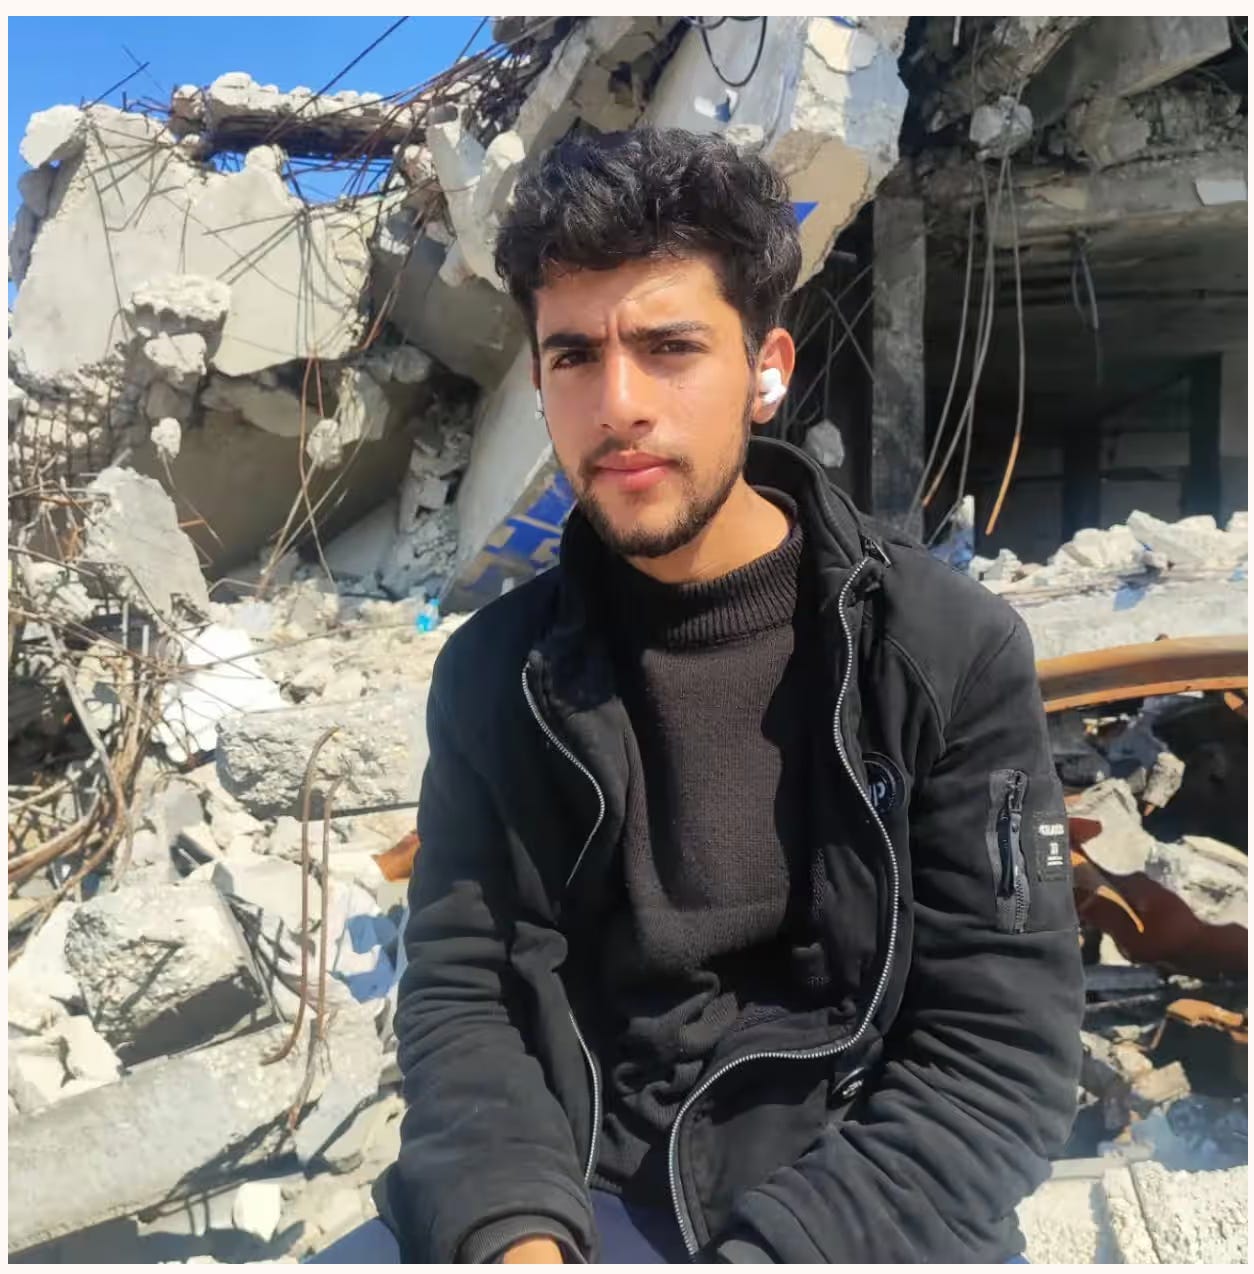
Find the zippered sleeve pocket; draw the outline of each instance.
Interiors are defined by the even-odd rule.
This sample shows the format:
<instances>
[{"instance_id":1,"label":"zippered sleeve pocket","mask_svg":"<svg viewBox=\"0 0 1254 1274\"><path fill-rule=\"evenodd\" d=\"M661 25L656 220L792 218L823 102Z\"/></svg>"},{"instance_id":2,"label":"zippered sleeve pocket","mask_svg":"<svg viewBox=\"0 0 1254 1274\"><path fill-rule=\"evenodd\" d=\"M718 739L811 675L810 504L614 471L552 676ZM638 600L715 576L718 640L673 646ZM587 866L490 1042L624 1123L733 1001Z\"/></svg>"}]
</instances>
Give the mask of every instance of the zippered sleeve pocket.
<instances>
[{"instance_id":1,"label":"zippered sleeve pocket","mask_svg":"<svg viewBox=\"0 0 1254 1274\"><path fill-rule=\"evenodd\" d=\"M1007 933L1022 933L1026 927L1030 902L1030 882L1022 841L1022 819L1028 788L1028 775L1021 770L996 770L991 773L989 783L990 800L986 828L986 849L992 871L998 930Z\"/></svg>"}]
</instances>

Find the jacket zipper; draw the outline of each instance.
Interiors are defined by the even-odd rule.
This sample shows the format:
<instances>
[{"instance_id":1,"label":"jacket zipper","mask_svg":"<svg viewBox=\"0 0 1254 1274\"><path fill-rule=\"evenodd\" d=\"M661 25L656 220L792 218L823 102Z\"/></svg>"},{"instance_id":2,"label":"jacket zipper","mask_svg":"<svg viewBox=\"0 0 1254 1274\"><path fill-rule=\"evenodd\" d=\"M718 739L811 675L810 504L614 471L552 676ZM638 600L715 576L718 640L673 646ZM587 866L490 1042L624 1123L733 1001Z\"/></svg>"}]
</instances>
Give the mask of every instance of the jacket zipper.
<instances>
[{"instance_id":1,"label":"jacket zipper","mask_svg":"<svg viewBox=\"0 0 1254 1274\"><path fill-rule=\"evenodd\" d=\"M838 612L846 644L846 666L834 713L833 732L837 752L851 781L861 797L883 840L888 853L892 879L891 918L887 956L871 1002L861 1023L853 1035L843 1041L802 1051L766 1051L747 1054L726 1063L695 1088L681 1106L672 1125L668 1145L668 1177L674 1212L689 1256L695 1257L699 1248L678 1179L678 1140L682 1121L687 1113L718 1079L748 1062L762 1060L814 1060L836 1055L854 1046L864 1035L884 996L894 957L898 931L899 870L891 840L868 794L858 781L847 753L841 733L841 718L854 664L854 644L844 607L849 592L870 559L864 556L844 585L838 599Z\"/></svg>"},{"instance_id":2,"label":"jacket zipper","mask_svg":"<svg viewBox=\"0 0 1254 1274\"><path fill-rule=\"evenodd\" d=\"M521 677L523 693L533 717L553 746L588 779L596 793L598 801L598 812L596 820L566 881L566 889L570 886L588 849L600 828L606 814L606 803L603 791L591 772L558 737L545 720L532 694L528 679L526 664ZM568 1016L590 1074L592 1094L592 1119L590 1141L584 1173L585 1184L590 1182L595 1167L601 1119L601 1098L600 1079L595 1060L576 1019L573 1009L568 1005Z\"/></svg>"},{"instance_id":3,"label":"jacket zipper","mask_svg":"<svg viewBox=\"0 0 1254 1274\"><path fill-rule=\"evenodd\" d=\"M1003 897L1014 899L1012 932L1023 932L1028 905L1026 880L1021 859L1019 824L1023 810L1025 774L1014 770L1006 795L1002 825L1004 834L998 838L1002 856L1002 871L1001 892Z\"/></svg>"}]
</instances>

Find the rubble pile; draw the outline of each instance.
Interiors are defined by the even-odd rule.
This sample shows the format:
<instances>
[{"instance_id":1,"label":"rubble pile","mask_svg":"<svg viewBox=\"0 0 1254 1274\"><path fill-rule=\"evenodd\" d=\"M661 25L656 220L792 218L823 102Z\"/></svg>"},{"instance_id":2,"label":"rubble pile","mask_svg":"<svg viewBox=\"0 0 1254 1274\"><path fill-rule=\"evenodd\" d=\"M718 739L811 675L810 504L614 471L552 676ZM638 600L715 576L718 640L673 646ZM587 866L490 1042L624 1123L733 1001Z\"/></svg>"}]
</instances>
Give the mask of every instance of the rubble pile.
<instances>
[{"instance_id":1,"label":"rubble pile","mask_svg":"<svg viewBox=\"0 0 1254 1274\"><path fill-rule=\"evenodd\" d=\"M392 1029L426 739L425 704L434 662L460 615L553 562L571 500L534 401L530 343L492 265L492 243L523 163L572 129L623 129L639 121L724 135L761 151L789 181L800 230L802 278L818 280L836 241L894 170L909 97L901 66L957 59L919 117L987 159L1047 151L1097 170L1178 150L1198 130L1233 145L1238 112L1224 93L1157 80L1143 91L1076 95L1107 19L1004 17L972 31L933 19L926 51L911 46L906 18L715 20L608 17L497 20L492 48L396 94L281 90L236 71L134 108L55 106L28 121L9 264L17 293L10 320L9 971L10 1253L27 1261L297 1261L373 1215L369 1186L399 1150L402 1105ZM1056 1177L1021 1210L1030 1260L1244 1260L1245 1089L1247 884L1244 716L1215 694L1150 698L1050 716L1056 765L1070 796L1071 845L1089 983L1080 1117ZM1040 658L1171 637L1246 633L1247 515L1164 522L1139 511L1112 528L1083 530L1042 564L974 555L974 503L965 503L938 555L1009 601L1028 622ZM860 465L855 422L826 404L807 420L806 449L831 472ZM300 178L319 168L344 177L342 197L310 204ZM1190 67L1212 56L1227 20L1202 19ZM753 64L758 78L732 86L720 68ZM1045 91L1074 58L1073 83Z\"/></svg>"}]
</instances>

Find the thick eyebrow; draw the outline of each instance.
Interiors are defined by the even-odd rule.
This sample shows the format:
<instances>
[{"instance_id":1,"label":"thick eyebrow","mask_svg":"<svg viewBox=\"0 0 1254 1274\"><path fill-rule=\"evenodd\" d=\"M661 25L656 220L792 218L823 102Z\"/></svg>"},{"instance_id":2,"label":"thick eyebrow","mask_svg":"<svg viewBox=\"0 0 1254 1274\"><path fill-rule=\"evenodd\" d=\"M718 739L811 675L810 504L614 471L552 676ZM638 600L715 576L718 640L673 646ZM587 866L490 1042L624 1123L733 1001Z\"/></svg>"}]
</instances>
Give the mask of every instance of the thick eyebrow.
<instances>
[{"instance_id":1,"label":"thick eyebrow","mask_svg":"<svg viewBox=\"0 0 1254 1274\"><path fill-rule=\"evenodd\" d=\"M626 342L635 345L646 344L687 335L711 335L713 329L707 324L697 320L687 320L644 328L632 329L625 334ZM575 331L557 331L548 336L541 342L541 349L546 352L555 350L594 349L603 344L603 340Z\"/></svg>"}]
</instances>

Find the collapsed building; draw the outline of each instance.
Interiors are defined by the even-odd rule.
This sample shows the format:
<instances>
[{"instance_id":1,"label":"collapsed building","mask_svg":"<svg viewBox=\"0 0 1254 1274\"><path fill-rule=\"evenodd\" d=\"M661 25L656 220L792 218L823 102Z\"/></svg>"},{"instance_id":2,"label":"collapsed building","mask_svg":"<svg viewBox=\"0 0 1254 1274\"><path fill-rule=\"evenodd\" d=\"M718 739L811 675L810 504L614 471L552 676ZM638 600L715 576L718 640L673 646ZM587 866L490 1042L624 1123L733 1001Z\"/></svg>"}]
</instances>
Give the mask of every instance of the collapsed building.
<instances>
[{"instance_id":1,"label":"collapsed building","mask_svg":"<svg viewBox=\"0 0 1254 1274\"><path fill-rule=\"evenodd\" d=\"M1244 18L498 18L494 45L417 88L388 96L259 85L241 72L177 89L168 102L52 107L29 121L10 245L10 1251L25 1260L291 1259L369 1215L368 1182L396 1151L401 1107L391 1033L413 823L424 757L423 704L434 656L461 616L554 562L572 495L555 463L531 387L531 353L521 321L492 269L492 240L524 162L570 131L656 125L719 133L760 152L788 178L804 252L788 315L800 360L772 433L805 447L860 504L1003 595L1027 620L1041 660L1204 637L1243 666L1246 628L1246 51ZM1055 758L1075 799L1072 861L1083 855L1090 975L1084 1109L1065 1170L1024 1206L1032 1260L1242 1260L1230 1198L1244 1191L1244 1089L1230 1081L1231 1055L1244 1057L1244 965L1145 946L1104 905L1144 926L1159 900L1140 877L1184 900L1206 951L1230 951L1209 928L1246 927L1244 681L1195 671L1051 711ZM1200 1249L1171 1227L1173 1196L1203 1167L1217 1214ZM1183 1030L1228 1060L1195 1065L1172 1054ZM306 199L303 187L330 176L343 186L335 199ZM49 1146L75 1145L75 1190ZM1105 826L1104 839L1074 840L1079 819ZM1079 1208L1075 1226L1052 1225L1050 1207Z\"/></svg>"}]
</instances>

